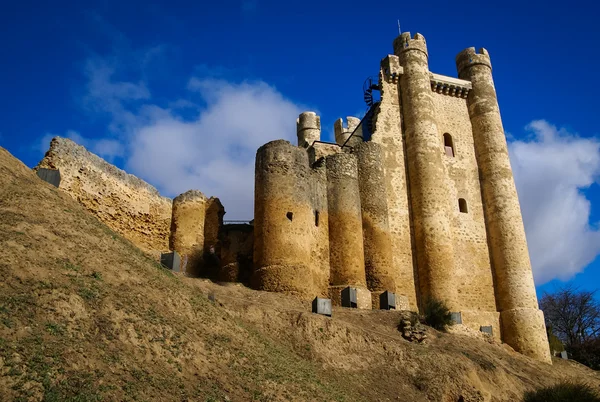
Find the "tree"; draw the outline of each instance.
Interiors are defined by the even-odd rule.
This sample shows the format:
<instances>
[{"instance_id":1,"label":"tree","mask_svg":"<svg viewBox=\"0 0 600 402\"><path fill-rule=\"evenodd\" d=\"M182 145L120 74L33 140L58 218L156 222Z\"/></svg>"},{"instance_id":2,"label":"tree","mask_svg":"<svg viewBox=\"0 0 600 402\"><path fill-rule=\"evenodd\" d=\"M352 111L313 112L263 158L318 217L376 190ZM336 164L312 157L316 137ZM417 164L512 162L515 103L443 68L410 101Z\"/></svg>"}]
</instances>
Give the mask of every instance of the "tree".
<instances>
[{"instance_id":1,"label":"tree","mask_svg":"<svg viewBox=\"0 0 600 402\"><path fill-rule=\"evenodd\" d=\"M570 285L558 289L553 294L545 293L540 300L540 307L543 311L545 316L547 326L551 327L553 332L564 344L568 349L597 339L600 335L600 303L595 296L596 291L586 291Z\"/></svg>"}]
</instances>

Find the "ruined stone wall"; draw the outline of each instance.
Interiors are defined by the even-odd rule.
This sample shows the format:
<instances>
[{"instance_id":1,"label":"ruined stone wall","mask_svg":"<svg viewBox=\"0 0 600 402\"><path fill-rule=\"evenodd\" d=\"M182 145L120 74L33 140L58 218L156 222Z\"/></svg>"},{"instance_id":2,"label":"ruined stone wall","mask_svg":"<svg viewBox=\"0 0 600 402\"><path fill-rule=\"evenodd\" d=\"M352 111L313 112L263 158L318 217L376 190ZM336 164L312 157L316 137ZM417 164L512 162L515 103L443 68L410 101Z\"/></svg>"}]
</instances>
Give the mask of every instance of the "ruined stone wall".
<instances>
[{"instance_id":1,"label":"ruined stone wall","mask_svg":"<svg viewBox=\"0 0 600 402\"><path fill-rule=\"evenodd\" d=\"M225 282L240 282L249 286L253 268L253 225L249 224L227 224L222 226L220 237L221 251L221 266L218 280Z\"/></svg>"},{"instance_id":2,"label":"ruined stone wall","mask_svg":"<svg viewBox=\"0 0 600 402\"><path fill-rule=\"evenodd\" d=\"M455 285L457 289L457 311L471 310L496 311L492 272L490 261L480 183L472 130L467 108L466 99L441 93L434 93L435 111L439 136L439 152L443 155L442 159L445 171L447 194L455 256ZM448 155L445 151L444 133L451 136L454 156ZM459 212L459 198L465 199L467 212ZM489 322L473 323L478 329L480 325L493 325ZM499 328L494 326L495 332L499 332Z\"/></svg>"},{"instance_id":3,"label":"ruined stone wall","mask_svg":"<svg viewBox=\"0 0 600 402\"><path fill-rule=\"evenodd\" d=\"M373 123L372 141L381 144L384 155L383 161L388 210L389 224L391 234L393 265L398 278L395 291L397 295L401 295L407 297L410 309L416 311L418 308L412 245L409 203L406 173L404 141L401 124L400 101L398 87L400 68L398 56L388 56L381 61L380 83L381 101L375 112Z\"/></svg>"},{"instance_id":4,"label":"ruined stone wall","mask_svg":"<svg viewBox=\"0 0 600 402\"><path fill-rule=\"evenodd\" d=\"M66 138L56 137L51 142L49 150L37 166L39 168L60 169L61 177L60 189L65 191L108 226L145 251L155 254L168 251L172 209L171 199L161 196L155 188L142 180L118 168L86 150L85 148Z\"/></svg>"},{"instance_id":5,"label":"ruined stone wall","mask_svg":"<svg viewBox=\"0 0 600 402\"><path fill-rule=\"evenodd\" d=\"M189 276L199 276L203 258L204 250L204 232L206 213L206 208L207 198L199 191L195 190L191 190L176 197L173 201L170 242L170 249L175 251L181 256L181 272Z\"/></svg>"}]
</instances>

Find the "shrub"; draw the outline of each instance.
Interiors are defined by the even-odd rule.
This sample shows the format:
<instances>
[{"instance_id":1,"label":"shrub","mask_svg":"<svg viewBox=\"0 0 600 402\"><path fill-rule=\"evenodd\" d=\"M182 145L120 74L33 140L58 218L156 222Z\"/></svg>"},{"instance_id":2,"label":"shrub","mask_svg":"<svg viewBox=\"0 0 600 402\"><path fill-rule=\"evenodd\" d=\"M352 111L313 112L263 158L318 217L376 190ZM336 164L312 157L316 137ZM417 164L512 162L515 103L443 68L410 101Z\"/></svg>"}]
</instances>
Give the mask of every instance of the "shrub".
<instances>
[{"instance_id":1,"label":"shrub","mask_svg":"<svg viewBox=\"0 0 600 402\"><path fill-rule=\"evenodd\" d=\"M441 331L445 331L446 327L453 324L451 313L445 302L439 300L433 299L429 299L425 304L423 309L424 323L436 329Z\"/></svg>"},{"instance_id":2,"label":"shrub","mask_svg":"<svg viewBox=\"0 0 600 402\"><path fill-rule=\"evenodd\" d=\"M534 391L527 392L524 397L523 402L600 402L600 398L593 388L588 385L569 382L565 382Z\"/></svg>"}]
</instances>

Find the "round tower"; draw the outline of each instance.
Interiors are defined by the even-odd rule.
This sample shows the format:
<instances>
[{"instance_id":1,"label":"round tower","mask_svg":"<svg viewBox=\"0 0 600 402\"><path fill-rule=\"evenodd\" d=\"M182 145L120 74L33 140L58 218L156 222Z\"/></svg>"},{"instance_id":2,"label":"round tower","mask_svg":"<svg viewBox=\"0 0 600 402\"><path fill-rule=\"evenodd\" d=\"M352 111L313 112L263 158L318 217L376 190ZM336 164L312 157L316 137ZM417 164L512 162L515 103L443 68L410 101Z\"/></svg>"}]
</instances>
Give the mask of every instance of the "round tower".
<instances>
[{"instance_id":1,"label":"round tower","mask_svg":"<svg viewBox=\"0 0 600 402\"><path fill-rule=\"evenodd\" d=\"M467 99L470 119L472 124L477 161L479 168L490 252L495 278L497 303L500 313L503 340L518 351L542 361L551 362L543 314L538 305L520 207L512 172L492 74L491 62L488 52L483 48L478 52L473 48L469 48L458 54L456 61L459 78L471 81L472 87Z\"/></svg>"},{"instance_id":2,"label":"round tower","mask_svg":"<svg viewBox=\"0 0 600 402\"><path fill-rule=\"evenodd\" d=\"M361 120L358 118L350 116L347 116L347 127L344 127L344 122L342 118L335 121L334 126L334 130L335 140L337 144L341 146L345 144L349 146L353 147L364 141L363 140L363 136L362 129L359 125Z\"/></svg>"},{"instance_id":3,"label":"round tower","mask_svg":"<svg viewBox=\"0 0 600 402\"><path fill-rule=\"evenodd\" d=\"M329 227L330 259L330 295L334 304L340 305L341 291L348 286L357 288L358 308L370 309L372 305L370 293L366 288L361 210L357 162L356 156L348 153L338 153L326 157L327 191Z\"/></svg>"},{"instance_id":4,"label":"round tower","mask_svg":"<svg viewBox=\"0 0 600 402\"><path fill-rule=\"evenodd\" d=\"M383 154L381 145L370 141L358 144L354 149L358 162L358 170L364 249L365 267L367 286L372 295L373 308L379 309L379 297L382 292L386 291L396 292L399 270L394 270L392 248L392 242L388 214L387 195L385 183L383 163Z\"/></svg>"},{"instance_id":5,"label":"round tower","mask_svg":"<svg viewBox=\"0 0 600 402\"><path fill-rule=\"evenodd\" d=\"M171 231L169 242L170 244L170 249L175 251L181 256L182 262L182 271L185 275L192 276L199 276L201 267L204 248L204 237L205 215L207 198L200 191L194 190L190 190L176 197L173 201L172 208Z\"/></svg>"},{"instance_id":6,"label":"round tower","mask_svg":"<svg viewBox=\"0 0 600 402\"><path fill-rule=\"evenodd\" d=\"M446 301L450 309L457 311L456 296L456 286L453 273L455 264L450 222L450 208L445 180L445 173L442 158L443 152L435 116L435 111L428 67L428 54L425 39L422 35L417 33L413 39L407 31L394 40L394 50L404 71L400 81L402 108L405 128L407 167L414 226L416 257L421 295L421 303L430 298Z\"/></svg>"},{"instance_id":7,"label":"round tower","mask_svg":"<svg viewBox=\"0 0 600 402\"><path fill-rule=\"evenodd\" d=\"M255 181L254 256L255 271L252 280L253 287L262 290L294 293L306 298L313 298L318 292L314 289L310 264L313 239L314 214L310 197L310 171L306 149L294 146L287 141L278 140L267 143L258 149L256 157Z\"/></svg>"},{"instance_id":8,"label":"round tower","mask_svg":"<svg viewBox=\"0 0 600 402\"><path fill-rule=\"evenodd\" d=\"M308 111L300 114L297 120L297 128L298 146L300 147L307 148L312 145L314 141L320 141L321 130L320 117L314 112Z\"/></svg>"}]
</instances>

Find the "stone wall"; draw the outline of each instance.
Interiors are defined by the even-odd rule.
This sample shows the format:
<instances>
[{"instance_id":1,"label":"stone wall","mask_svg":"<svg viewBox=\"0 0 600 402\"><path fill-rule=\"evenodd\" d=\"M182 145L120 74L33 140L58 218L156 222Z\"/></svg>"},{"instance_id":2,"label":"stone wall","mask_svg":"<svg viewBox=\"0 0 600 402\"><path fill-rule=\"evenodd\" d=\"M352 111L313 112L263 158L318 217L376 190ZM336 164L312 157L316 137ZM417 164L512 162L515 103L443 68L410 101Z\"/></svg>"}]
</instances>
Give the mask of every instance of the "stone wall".
<instances>
[{"instance_id":1,"label":"stone wall","mask_svg":"<svg viewBox=\"0 0 600 402\"><path fill-rule=\"evenodd\" d=\"M445 172L450 219L455 256L454 278L457 289L457 311L469 310L495 312L496 308L492 273L490 261L480 183L471 125L468 113L466 99L446 94L433 93L438 132L438 140ZM495 332L499 333L498 320L494 322L483 321L474 323L474 327L493 325ZM449 134L452 141L453 151L446 154L444 134ZM459 208L459 199L465 199L466 212L461 212ZM490 316L471 313L470 317L486 319Z\"/></svg>"},{"instance_id":2,"label":"stone wall","mask_svg":"<svg viewBox=\"0 0 600 402\"><path fill-rule=\"evenodd\" d=\"M61 181L59 188L65 191L108 226L145 251L155 254L168 251L172 208L171 199L161 196L155 188L142 180L118 168L86 150L85 148L66 138L56 137L51 141L49 150L36 168L60 169Z\"/></svg>"}]
</instances>

